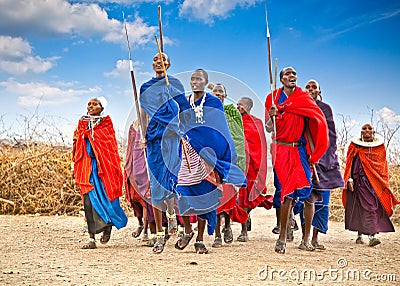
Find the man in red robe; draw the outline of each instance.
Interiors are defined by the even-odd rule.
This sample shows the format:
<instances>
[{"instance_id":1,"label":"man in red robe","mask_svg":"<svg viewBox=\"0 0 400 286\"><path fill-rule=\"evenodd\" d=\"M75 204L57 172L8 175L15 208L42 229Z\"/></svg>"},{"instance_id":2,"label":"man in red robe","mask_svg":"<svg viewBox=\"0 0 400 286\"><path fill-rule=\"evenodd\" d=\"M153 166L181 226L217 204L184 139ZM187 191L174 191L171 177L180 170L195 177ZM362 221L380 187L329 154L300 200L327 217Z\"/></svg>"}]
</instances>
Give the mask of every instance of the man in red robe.
<instances>
[{"instance_id":1,"label":"man in red robe","mask_svg":"<svg viewBox=\"0 0 400 286\"><path fill-rule=\"evenodd\" d=\"M242 116L245 139L246 167L246 172L245 172L248 183L246 188L241 188L239 192L239 206L245 209L249 214L252 209L259 207L263 207L269 210L272 206L273 197L270 195L266 195L267 189L266 185L267 169L267 146L263 123L262 120L253 115L250 114L253 104L252 98L243 97L237 102L237 107ZM241 233L238 237L237 240L241 242L249 241L247 231L251 231L251 221L249 216L248 222L242 225Z\"/></svg>"},{"instance_id":2,"label":"man in red robe","mask_svg":"<svg viewBox=\"0 0 400 286\"><path fill-rule=\"evenodd\" d=\"M317 163L326 151L329 144L327 123L322 112L311 97L305 92L301 88L297 87L297 73L293 67L286 67L280 73L280 80L284 87L275 90L267 96L265 104L265 110L266 130L269 132L275 131L272 135L271 153L274 167L277 177L282 188L281 193L281 227L278 239L274 250L278 253L285 253L286 245L287 226L290 213L294 203L298 201L305 201L310 196L312 187L311 180L312 173L310 167ZM305 237L304 240L309 242L309 237ZM307 215L306 209L304 214Z\"/></svg>"}]
</instances>

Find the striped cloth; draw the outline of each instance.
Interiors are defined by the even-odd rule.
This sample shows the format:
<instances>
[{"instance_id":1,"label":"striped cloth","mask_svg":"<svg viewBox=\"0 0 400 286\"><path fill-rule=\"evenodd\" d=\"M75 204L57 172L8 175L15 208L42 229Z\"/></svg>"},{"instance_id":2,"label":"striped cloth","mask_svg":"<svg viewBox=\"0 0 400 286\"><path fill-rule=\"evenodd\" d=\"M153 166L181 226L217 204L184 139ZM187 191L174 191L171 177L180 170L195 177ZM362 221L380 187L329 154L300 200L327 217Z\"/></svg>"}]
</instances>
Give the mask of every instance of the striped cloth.
<instances>
[{"instance_id":1,"label":"striped cloth","mask_svg":"<svg viewBox=\"0 0 400 286\"><path fill-rule=\"evenodd\" d=\"M197 153L186 139L182 140L186 149L190 165L190 172L186 156L182 149L182 161L180 169L178 175L178 185L184 185L188 186L200 184L203 180L207 180L215 184L216 180L214 172L212 167L207 164Z\"/></svg>"}]
</instances>

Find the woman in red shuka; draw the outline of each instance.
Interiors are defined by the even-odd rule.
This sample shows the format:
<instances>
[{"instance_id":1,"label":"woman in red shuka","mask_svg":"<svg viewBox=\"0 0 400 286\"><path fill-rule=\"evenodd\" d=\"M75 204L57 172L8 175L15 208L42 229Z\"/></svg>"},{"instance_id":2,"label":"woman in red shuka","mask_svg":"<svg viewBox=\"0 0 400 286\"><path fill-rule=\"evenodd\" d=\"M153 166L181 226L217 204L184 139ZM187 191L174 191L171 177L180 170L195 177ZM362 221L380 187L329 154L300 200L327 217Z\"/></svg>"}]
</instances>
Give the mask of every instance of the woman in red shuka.
<instances>
[{"instance_id":1,"label":"woman in red shuka","mask_svg":"<svg viewBox=\"0 0 400 286\"><path fill-rule=\"evenodd\" d=\"M93 98L88 102L87 109L87 114L80 119L74 134L73 158L74 164L74 177L77 185L83 198L85 216L88 226L89 237L89 242L81 247L84 249L92 249L96 248L95 234L103 232L100 242L104 244L109 241L113 224L118 229L127 225L127 218L119 203L119 198L122 194L123 177L115 134L112 122L109 116L101 116L106 104L105 98Z\"/></svg>"}]
</instances>

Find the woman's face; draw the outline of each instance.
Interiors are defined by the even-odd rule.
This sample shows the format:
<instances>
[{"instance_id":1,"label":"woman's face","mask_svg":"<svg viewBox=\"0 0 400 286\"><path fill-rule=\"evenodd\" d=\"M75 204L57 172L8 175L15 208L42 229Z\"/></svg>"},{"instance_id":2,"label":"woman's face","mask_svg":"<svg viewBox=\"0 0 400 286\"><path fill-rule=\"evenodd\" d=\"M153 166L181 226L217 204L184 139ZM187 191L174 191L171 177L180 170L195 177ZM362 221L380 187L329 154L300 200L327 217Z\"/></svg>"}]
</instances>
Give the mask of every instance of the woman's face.
<instances>
[{"instance_id":1,"label":"woman's face","mask_svg":"<svg viewBox=\"0 0 400 286\"><path fill-rule=\"evenodd\" d=\"M362 126L361 135L362 139L367 142L372 142L374 138L374 131L373 127L369 124L366 124Z\"/></svg>"},{"instance_id":2,"label":"woman's face","mask_svg":"<svg viewBox=\"0 0 400 286\"><path fill-rule=\"evenodd\" d=\"M88 103L87 107L87 111L89 115L94 116L99 116L103 110L103 108L100 103L97 99L91 99Z\"/></svg>"}]
</instances>

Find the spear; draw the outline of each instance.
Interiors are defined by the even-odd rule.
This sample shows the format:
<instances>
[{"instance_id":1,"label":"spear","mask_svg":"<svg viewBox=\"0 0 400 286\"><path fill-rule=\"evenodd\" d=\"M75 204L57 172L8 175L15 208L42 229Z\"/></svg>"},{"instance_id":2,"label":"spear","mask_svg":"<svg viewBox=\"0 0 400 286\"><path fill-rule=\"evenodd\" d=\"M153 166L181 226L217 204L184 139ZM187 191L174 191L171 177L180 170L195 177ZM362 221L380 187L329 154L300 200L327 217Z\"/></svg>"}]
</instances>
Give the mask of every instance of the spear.
<instances>
[{"instance_id":1,"label":"spear","mask_svg":"<svg viewBox=\"0 0 400 286\"><path fill-rule=\"evenodd\" d=\"M275 104L275 99L273 95L274 89L274 84L275 86L276 88L276 75L275 78L275 83L274 83L272 69L272 58L270 33L269 29L268 20L268 14L267 9L266 0L264 2L265 6L266 24L267 47L268 53L268 57L269 75L269 79L271 95L271 99L272 103L271 107L276 107ZM273 127L273 131L276 137L276 125L275 116L272 117ZM276 60L276 64L275 69L277 69L277 58ZM277 72L278 71L274 72L277 73Z\"/></svg>"},{"instance_id":2,"label":"spear","mask_svg":"<svg viewBox=\"0 0 400 286\"><path fill-rule=\"evenodd\" d=\"M124 13L122 12L126 37L128 48L128 52L130 68L130 72L132 85L133 89L134 101L139 124L139 129L142 140L144 140L145 136L143 128L144 124L143 119L141 116L140 108L139 103L136 85L133 66L133 63L131 55L130 44L128 34L125 17L124 18ZM146 153L143 149L144 153L145 158L146 157ZM147 168L147 163L146 166Z\"/></svg>"},{"instance_id":3,"label":"spear","mask_svg":"<svg viewBox=\"0 0 400 286\"><path fill-rule=\"evenodd\" d=\"M159 25L160 41L160 47L162 54L164 51L163 34L162 30L162 26L161 11L161 7L159 4L158 9L158 21Z\"/></svg>"}]
</instances>

